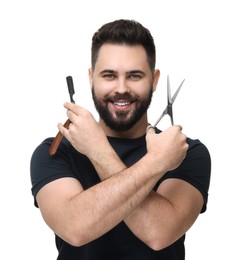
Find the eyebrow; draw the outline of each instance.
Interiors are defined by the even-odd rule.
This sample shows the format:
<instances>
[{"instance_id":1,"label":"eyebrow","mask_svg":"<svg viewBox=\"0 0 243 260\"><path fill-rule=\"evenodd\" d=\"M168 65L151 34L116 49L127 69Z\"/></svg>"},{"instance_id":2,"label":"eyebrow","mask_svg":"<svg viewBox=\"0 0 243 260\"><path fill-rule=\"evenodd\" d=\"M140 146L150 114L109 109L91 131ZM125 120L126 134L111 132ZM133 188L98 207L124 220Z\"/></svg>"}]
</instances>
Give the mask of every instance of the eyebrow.
<instances>
[{"instance_id":1,"label":"eyebrow","mask_svg":"<svg viewBox=\"0 0 243 260\"><path fill-rule=\"evenodd\" d=\"M129 71L125 74L140 74L145 75L145 72L140 70L132 70L130 71Z\"/></svg>"},{"instance_id":2,"label":"eyebrow","mask_svg":"<svg viewBox=\"0 0 243 260\"><path fill-rule=\"evenodd\" d=\"M145 75L145 72L144 72L140 70L133 70L126 72L127 75L132 74L140 74ZM118 73L118 72L114 70L110 69L106 69L102 71L101 70L100 75L107 73L119 74Z\"/></svg>"},{"instance_id":3,"label":"eyebrow","mask_svg":"<svg viewBox=\"0 0 243 260\"><path fill-rule=\"evenodd\" d=\"M117 74L117 71L109 69L106 69L102 71L98 74L102 74L101 75L106 73L110 73Z\"/></svg>"}]
</instances>

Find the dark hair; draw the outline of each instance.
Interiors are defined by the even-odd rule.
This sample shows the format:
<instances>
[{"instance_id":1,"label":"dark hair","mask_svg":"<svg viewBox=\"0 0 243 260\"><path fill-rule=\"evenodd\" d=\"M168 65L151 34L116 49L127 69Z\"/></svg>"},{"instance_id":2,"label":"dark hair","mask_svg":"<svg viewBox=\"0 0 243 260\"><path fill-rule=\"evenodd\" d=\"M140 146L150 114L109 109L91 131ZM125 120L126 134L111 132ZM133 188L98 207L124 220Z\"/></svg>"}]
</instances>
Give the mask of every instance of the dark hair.
<instances>
[{"instance_id":1,"label":"dark hair","mask_svg":"<svg viewBox=\"0 0 243 260\"><path fill-rule=\"evenodd\" d=\"M109 43L121 45L139 45L143 46L146 52L149 65L152 72L155 69L156 55L154 40L149 30L143 26L138 22L133 20L129 20L119 19L121 20L116 20L112 22L104 24L97 32L95 32L92 38L91 57L91 61L92 69L94 69L101 46L106 43Z\"/></svg>"}]
</instances>

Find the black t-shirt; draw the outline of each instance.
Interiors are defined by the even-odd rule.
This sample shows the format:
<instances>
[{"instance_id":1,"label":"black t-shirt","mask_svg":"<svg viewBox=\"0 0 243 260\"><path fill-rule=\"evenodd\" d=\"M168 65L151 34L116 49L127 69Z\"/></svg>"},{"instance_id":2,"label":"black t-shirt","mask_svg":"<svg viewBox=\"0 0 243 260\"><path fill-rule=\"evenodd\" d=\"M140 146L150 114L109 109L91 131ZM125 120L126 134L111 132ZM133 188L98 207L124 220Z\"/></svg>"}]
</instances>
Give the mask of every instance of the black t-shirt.
<instances>
[{"instance_id":1,"label":"black t-shirt","mask_svg":"<svg viewBox=\"0 0 243 260\"><path fill-rule=\"evenodd\" d=\"M152 250L136 237L129 229L123 221L114 228L99 238L81 247L74 247L62 240L60 237L56 236L56 244L59 254L57 260L98 260L102 259L111 260L133 260L137 259L146 260L166 259L171 260L184 260L185 256L184 243L185 235L171 245L164 249L159 251ZM38 207L35 198L38 191L45 185L50 182L59 178L68 177L72 177L78 179L85 190L101 181L93 166L87 157L81 154L74 149L67 140L63 140L54 156L49 156L49 148L53 138L48 138L39 145L34 152L31 159L31 170L32 192L36 206ZM205 145L198 140L193 140L188 138L187 140L189 147L186 158L178 168L165 174L157 184L154 189L156 190L160 183L164 180L170 178L176 178L184 180L191 184L200 191L204 199L204 205L201 212L205 212L207 202L211 168L211 162L209 153ZM110 143L123 162L129 167L146 154L146 147L145 136L134 139L126 139L107 137Z\"/></svg>"}]
</instances>

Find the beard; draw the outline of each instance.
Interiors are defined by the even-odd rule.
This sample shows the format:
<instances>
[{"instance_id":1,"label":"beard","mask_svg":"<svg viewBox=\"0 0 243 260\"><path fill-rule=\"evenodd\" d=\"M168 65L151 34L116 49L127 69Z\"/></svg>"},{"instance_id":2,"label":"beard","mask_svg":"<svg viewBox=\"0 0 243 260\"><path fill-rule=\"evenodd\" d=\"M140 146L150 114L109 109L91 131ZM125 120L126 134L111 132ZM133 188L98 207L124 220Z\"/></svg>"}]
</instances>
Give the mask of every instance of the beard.
<instances>
[{"instance_id":1,"label":"beard","mask_svg":"<svg viewBox=\"0 0 243 260\"><path fill-rule=\"evenodd\" d=\"M112 96L109 96L104 99L99 99L95 93L94 86L92 86L92 96L94 103L96 109L100 117L105 123L107 126L113 130L121 132L122 131L126 131L132 128L142 117L147 111L151 103L153 92L152 85L148 94L145 98L141 99L128 93L128 92L121 94L118 93ZM114 116L107 106L110 102L114 102L119 100L123 100L134 103L136 105L132 109L132 111L128 110L120 111L116 111Z\"/></svg>"}]
</instances>

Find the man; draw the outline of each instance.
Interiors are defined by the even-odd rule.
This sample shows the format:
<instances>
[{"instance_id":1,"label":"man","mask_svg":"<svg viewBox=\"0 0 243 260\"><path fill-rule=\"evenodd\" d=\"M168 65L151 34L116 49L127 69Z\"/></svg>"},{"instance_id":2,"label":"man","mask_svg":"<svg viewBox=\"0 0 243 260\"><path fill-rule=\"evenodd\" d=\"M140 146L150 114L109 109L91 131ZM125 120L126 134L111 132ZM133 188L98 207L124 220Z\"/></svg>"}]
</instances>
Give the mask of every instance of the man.
<instances>
[{"instance_id":1,"label":"man","mask_svg":"<svg viewBox=\"0 0 243 260\"><path fill-rule=\"evenodd\" d=\"M184 135L180 126L175 125L162 132L158 129L151 128L146 132L148 125L147 111L160 76L160 71L155 68L155 47L153 39L149 31L136 21L124 20L116 20L101 27L92 37L92 67L89 71L90 82L94 103L100 117L97 123L90 112L75 104L66 102L64 106L71 123L68 130L61 124L57 125L64 138L54 157L49 155L49 148L53 138L49 138L40 144L34 152L31 161L32 192L35 199L35 205L40 208L43 218L56 235L56 244L58 251L58 259L78 260L89 259L110 259L114 260L123 259L129 260L142 259L185 259L184 240L186 231L192 226L198 215L206 210L211 167L210 156L206 147L198 140L192 140Z\"/></svg>"}]
</instances>

